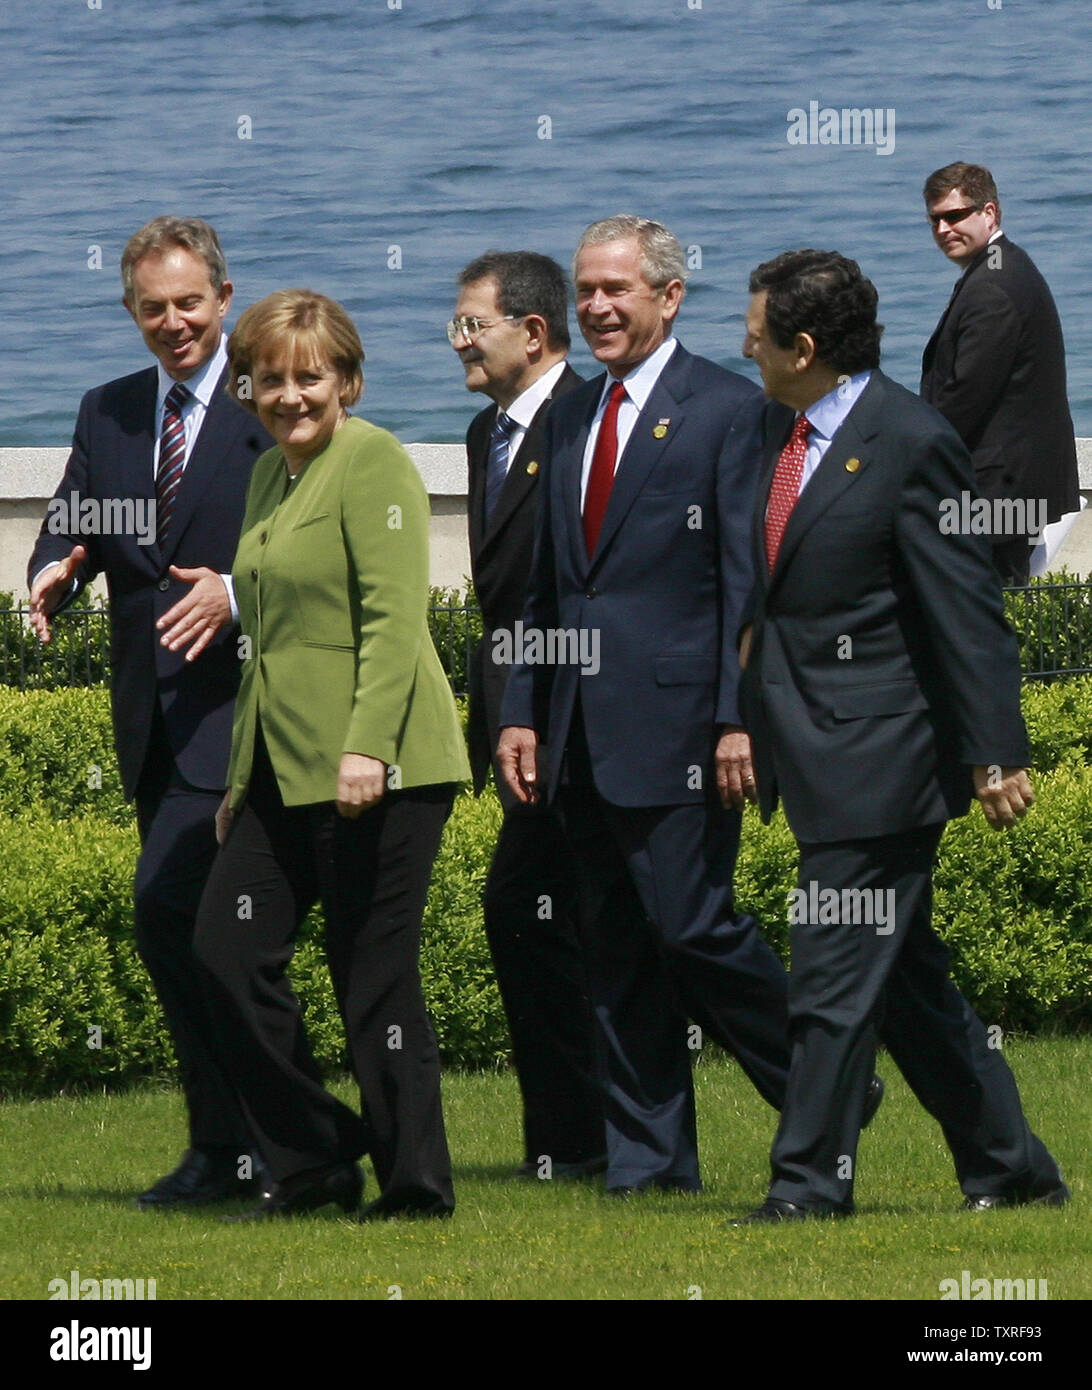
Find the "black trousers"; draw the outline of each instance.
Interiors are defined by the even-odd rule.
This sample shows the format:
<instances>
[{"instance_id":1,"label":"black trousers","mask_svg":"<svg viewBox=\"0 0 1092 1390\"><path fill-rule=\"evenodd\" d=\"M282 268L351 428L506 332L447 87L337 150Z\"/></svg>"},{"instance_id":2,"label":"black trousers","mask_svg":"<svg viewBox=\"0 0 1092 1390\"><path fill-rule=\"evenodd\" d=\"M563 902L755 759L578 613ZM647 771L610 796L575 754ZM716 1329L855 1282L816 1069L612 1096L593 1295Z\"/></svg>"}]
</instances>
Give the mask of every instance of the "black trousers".
<instances>
[{"instance_id":1,"label":"black trousers","mask_svg":"<svg viewBox=\"0 0 1092 1390\"><path fill-rule=\"evenodd\" d=\"M547 1155L553 1162L574 1163L597 1157L606 1151L602 1100L596 1076L593 1022L575 923L575 888L571 854L558 812L543 805L514 805L506 810L484 891L484 925L509 1026L523 1106L524 1159L537 1164Z\"/></svg>"},{"instance_id":2,"label":"black trousers","mask_svg":"<svg viewBox=\"0 0 1092 1390\"><path fill-rule=\"evenodd\" d=\"M605 1096L609 1188L654 1185L699 1191L700 1184L691 1062L705 1034L733 1053L762 1096L777 1109L782 1105L788 1073L787 974L750 915L736 913L732 883L742 816L721 807L713 789L704 803L628 809L607 803L594 788L581 717L577 712L567 746L567 781L560 789L561 806L578 873L578 920L597 1028L600 1074ZM693 1019L701 1035L687 1026Z\"/></svg>"},{"instance_id":3,"label":"black trousers","mask_svg":"<svg viewBox=\"0 0 1092 1390\"><path fill-rule=\"evenodd\" d=\"M267 1164L277 1181L325 1164L370 1154L382 1192L394 1202L455 1205L442 1112L438 1048L421 992L418 962L421 922L433 863L454 797L454 786L442 785L393 791L355 820L341 818L333 802L285 808L260 735L249 793L210 874L198 917L196 950L211 974L222 1062L232 1078ZM361 1095L361 1117L325 1091L286 972L299 926L316 900L323 902L327 961Z\"/></svg>"},{"instance_id":4,"label":"black trousers","mask_svg":"<svg viewBox=\"0 0 1092 1390\"><path fill-rule=\"evenodd\" d=\"M158 707L135 800L142 848L134 879L135 934L136 946L154 984L175 1047L188 1114L191 1145L222 1146L242 1155L251 1147L247 1127L232 1086L217 1060L205 973L194 952L195 919L203 890L217 850L213 821L224 792L192 786L177 772Z\"/></svg>"},{"instance_id":5,"label":"black trousers","mask_svg":"<svg viewBox=\"0 0 1092 1390\"><path fill-rule=\"evenodd\" d=\"M967 1195L995 1195L1042 1183L1052 1187L1061 1181L1054 1160L1026 1124L1014 1078L999 1049L990 1046L987 1031L948 976L949 953L931 927L932 875L943 823L896 835L824 844L801 843L798 885L809 905L792 928L792 961L789 1004L792 1057L787 1097L773 1147L770 1195L802 1205L851 1209L861 1111L878 1041L882 1041L923 1106L937 1119L952 1152L959 1184ZM864 890L869 898L849 897L842 890Z\"/></svg>"}]
</instances>

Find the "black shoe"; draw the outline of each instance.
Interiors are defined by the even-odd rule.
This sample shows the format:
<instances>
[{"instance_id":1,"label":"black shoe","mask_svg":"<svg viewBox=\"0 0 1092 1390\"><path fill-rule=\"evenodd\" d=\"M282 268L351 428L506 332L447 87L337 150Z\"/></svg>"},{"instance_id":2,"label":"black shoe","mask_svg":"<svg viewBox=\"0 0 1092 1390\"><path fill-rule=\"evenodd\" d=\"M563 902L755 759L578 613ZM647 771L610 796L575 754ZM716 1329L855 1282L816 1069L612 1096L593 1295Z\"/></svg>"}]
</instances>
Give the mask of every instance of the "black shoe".
<instances>
[{"instance_id":1,"label":"black shoe","mask_svg":"<svg viewBox=\"0 0 1092 1390\"><path fill-rule=\"evenodd\" d=\"M549 1180L569 1179L574 1180L598 1175L606 1171L608 1161L605 1153L589 1159L572 1162L552 1162ZM522 1179L548 1180L540 1177L538 1161L527 1159L517 1168L517 1176Z\"/></svg>"},{"instance_id":2,"label":"black shoe","mask_svg":"<svg viewBox=\"0 0 1092 1390\"><path fill-rule=\"evenodd\" d=\"M233 1148L198 1146L187 1150L176 1168L135 1199L136 1205L142 1208L167 1208L203 1204L250 1195L261 1188L266 1171L259 1157L252 1154L252 1178L239 1178L240 1159L246 1151L237 1152Z\"/></svg>"},{"instance_id":3,"label":"black shoe","mask_svg":"<svg viewBox=\"0 0 1092 1390\"><path fill-rule=\"evenodd\" d=\"M362 1172L356 1163L338 1162L294 1174L280 1182L274 1182L263 1192L258 1206L240 1215L223 1217L224 1221L254 1221L315 1211L333 1202L347 1213L355 1211L360 1204L364 1183Z\"/></svg>"},{"instance_id":4,"label":"black shoe","mask_svg":"<svg viewBox=\"0 0 1092 1390\"><path fill-rule=\"evenodd\" d=\"M624 1199L637 1195L654 1192L693 1195L700 1194L701 1188L681 1180L665 1179L661 1180L653 1180L639 1184L615 1186L606 1189L606 1195L611 1198Z\"/></svg>"},{"instance_id":5,"label":"black shoe","mask_svg":"<svg viewBox=\"0 0 1092 1390\"><path fill-rule=\"evenodd\" d=\"M361 1223L375 1221L405 1218L418 1219L445 1219L452 1217L454 1208L445 1204L439 1197L425 1198L391 1198L380 1196L361 1211L358 1218Z\"/></svg>"},{"instance_id":6,"label":"black shoe","mask_svg":"<svg viewBox=\"0 0 1092 1390\"><path fill-rule=\"evenodd\" d=\"M1057 1185L1037 1187L1033 1185L1030 1189L1018 1189L1009 1193L966 1196L962 1205L965 1210L980 1211L1023 1206L1039 1206L1060 1207L1070 1203L1071 1193L1064 1181L1060 1181Z\"/></svg>"},{"instance_id":7,"label":"black shoe","mask_svg":"<svg viewBox=\"0 0 1092 1390\"><path fill-rule=\"evenodd\" d=\"M885 1091L884 1083L879 1076L874 1074L870 1081L865 1100L861 1123L862 1130L868 1127L878 1110L883 1099Z\"/></svg>"},{"instance_id":8,"label":"black shoe","mask_svg":"<svg viewBox=\"0 0 1092 1390\"><path fill-rule=\"evenodd\" d=\"M728 1224L735 1227L753 1224L771 1224L801 1221L809 1219L840 1219L853 1215L852 1211L833 1207L803 1206L782 1199L767 1197L761 1206L744 1217L732 1220Z\"/></svg>"}]
</instances>

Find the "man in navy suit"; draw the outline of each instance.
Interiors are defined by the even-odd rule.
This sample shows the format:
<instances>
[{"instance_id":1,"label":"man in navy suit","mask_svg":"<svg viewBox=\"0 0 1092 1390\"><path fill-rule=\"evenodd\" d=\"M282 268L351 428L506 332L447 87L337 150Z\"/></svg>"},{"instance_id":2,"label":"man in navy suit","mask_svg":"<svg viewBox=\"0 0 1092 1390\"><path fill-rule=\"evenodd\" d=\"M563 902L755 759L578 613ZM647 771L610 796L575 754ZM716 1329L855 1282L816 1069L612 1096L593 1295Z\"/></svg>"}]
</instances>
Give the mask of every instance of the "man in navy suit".
<instances>
[{"instance_id":1,"label":"man in navy suit","mask_svg":"<svg viewBox=\"0 0 1092 1390\"><path fill-rule=\"evenodd\" d=\"M136 944L155 985L177 1052L189 1114L190 1146L178 1167L138 1197L140 1206L172 1206L246 1193L256 1177L246 1123L210 1049L201 972L191 950L196 907L215 851L214 817L224 789L239 668L236 646L222 630L231 623L230 575L252 462L272 441L225 392L226 356L221 325L233 292L217 234L201 220L161 216L133 235L122 254L123 301L158 365L94 389L81 402L71 454L28 565L31 620L42 641L50 641L50 619L98 574L105 573L110 599L112 704L115 740L125 795L135 800L142 848L134 882Z\"/></svg>"},{"instance_id":2,"label":"man in navy suit","mask_svg":"<svg viewBox=\"0 0 1092 1390\"><path fill-rule=\"evenodd\" d=\"M599 1038L607 1123L607 1191L626 1193L651 1187L696 1191L700 1184L690 1063L703 1030L732 1051L767 1101L781 1105L788 1064L785 972L750 917L735 912L732 881L743 793L752 776L747 736L739 729L735 632L751 583L747 530L758 460L759 391L743 378L686 351L672 334L687 275L682 247L661 224L629 215L597 222L584 233L574 259L576 312L582 333L607 373L575 389L553 405L546 424L545 489L520 646L504 698L498 759L510 788L521 801L559 796L577 867L580 926Z\"/></svg>"},{"instance_id":3,"label":"man in navy suit","mask_svg":"<svg viewBox=\"0 0 1092 1390\"><path fill-rule=\"evenodd\" d=\"M831 251L787 252L753 272L744 353L758 363L766 390L765 457L752 525L755 588L740 649L747 666L740 697L753 743L759 805L768 821L779 797L801 853L792 904L791 1074L771 1158L772 1180L766 1201L744 1221L771 1222L851 1214L863 1090L881 1040L922 1104L940 1122L969 1209L1038 1202L1060 1206L1069 1196L1054 1160L1026 1124L1012 1072L947 974L947 951L931 927L931 878L943 826L978 798L993 829L1012 827L1032 803L1016 641L1004 618L1001 593L985 537L942 528L945 503L973 487L968 453L947 420L880 372L876 291L855 263Z\"/></svg>"},{"instance_id":4,"label":"man in navy suit","mask_svg":"<svg viewBox=\"0 0 1092 1390\"><path fill-rule=\"evenodd\" d=\"M512 656L505 653L523 609L541 487L544 427L551 404L582 381L568 365L568 289L563 269L549 257L529 251L491 251L474 260L458 275L459 295L447 334L464 367L467 389L488 395L493 403L473 419L467 432L469 545L475 589L483 615L483 637L471 660L468 740L476 793L483 789L498 740L500 707ZM593 1026L572 914L574 893L570 856L557 808L519 802L496 773L497 788L505 813L484 892L484 924L509 1025L523 1103L524 1177L578 1177L602 1170L605 1163L602 1106L594 1075Z\"/></svg>"}]
</instances>

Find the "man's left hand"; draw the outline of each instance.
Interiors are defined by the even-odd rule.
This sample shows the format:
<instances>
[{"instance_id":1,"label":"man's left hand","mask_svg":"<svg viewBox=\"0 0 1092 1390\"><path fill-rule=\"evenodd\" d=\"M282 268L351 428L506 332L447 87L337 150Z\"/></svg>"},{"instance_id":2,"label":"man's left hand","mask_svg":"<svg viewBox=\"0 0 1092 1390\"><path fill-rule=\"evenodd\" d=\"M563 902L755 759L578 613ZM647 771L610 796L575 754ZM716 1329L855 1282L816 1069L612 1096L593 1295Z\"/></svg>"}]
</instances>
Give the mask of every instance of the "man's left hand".
<instances>
[{"instance_id":1,"label":"man's left hand","mask_svg":"<svg viewBox=\"0 0 1092 1390\"><path fill-rule=\"evenodd\" d=\"M727 725L723 728L715 753L715 762L717 785L723 807L742 811L747 801L757 802L757 791L753 767L750 737L740 726Z\"/></svg>"},{"instance_id":2,"label":"man's left hand","mask_svg":"<svg viewBox=\"0 0 1092 1390\"><path fill-rule=\"evenodd\" d=\"M220 575L207 567L188 569L171 566L169 571L175 578L191 585L189 593L165 613L155 625L162 632L161 643L173 652L188 645L185 661L192 661L204 650L220 630L231 623L231 607L226 587Z\"/></svg>"},{"instance_id":3,"label":"man's left hand","mask_svg":"<svg viewBox=\"0 0 1092 1390\"><path fill-rule=\"evenodd\" d=\"M1035 798L1026 769L991 765L973 767L974 788L988 823L995 831L1010 828L1026 815L1028 809L1034 804Z\"/></svg>"}]
</instances>

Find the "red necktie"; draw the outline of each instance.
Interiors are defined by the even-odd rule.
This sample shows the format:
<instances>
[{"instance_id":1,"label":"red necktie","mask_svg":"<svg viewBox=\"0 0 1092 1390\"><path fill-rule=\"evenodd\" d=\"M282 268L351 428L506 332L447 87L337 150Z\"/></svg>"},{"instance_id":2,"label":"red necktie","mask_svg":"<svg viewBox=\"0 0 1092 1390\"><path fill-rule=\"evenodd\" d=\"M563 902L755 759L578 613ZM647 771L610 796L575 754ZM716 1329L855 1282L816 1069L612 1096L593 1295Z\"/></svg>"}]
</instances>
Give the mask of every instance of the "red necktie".
<instances>
[{"instance_id":1,"label":"red necktie","mask_svg":"<svg viewBox=\"0 0 1092 1390\"><path fill-rule=\"evenodd\" d=\"M585 495L583 515L583 527L588 559L594 555L613 483L617 458L617 418L619 406L626 393L622 381L616 381L612 386L597 438Z\"/></svg>"},{"instance_id":2,"label":"red necktie","mask_svg":"<svg viewBox=\"0 0 1092 1390\"><path fill-rule=\"evenodd\" d=\"M779 456L772 479L765 522L765 531L768 571L772 573L786 526L799 494L807 448L807 437L812 425L802 413L796 421L789 439Z\"/></svg>"}]
</instances>

